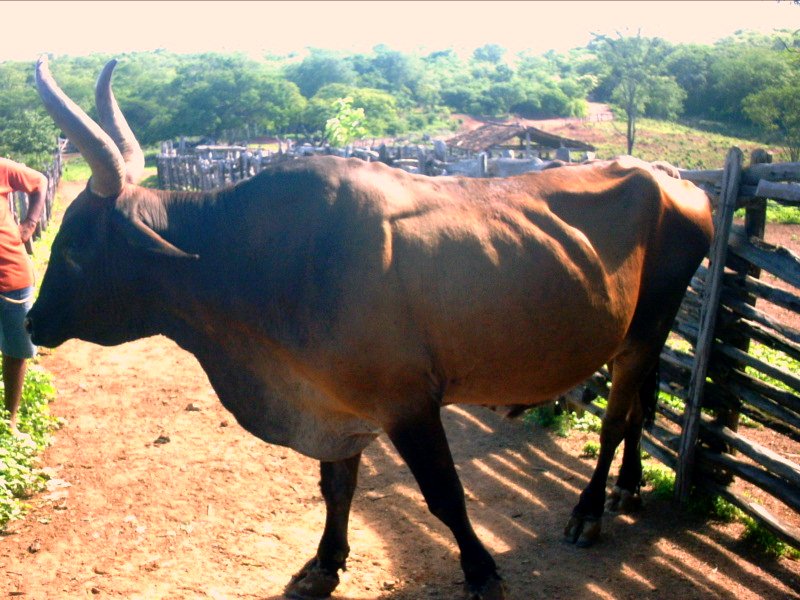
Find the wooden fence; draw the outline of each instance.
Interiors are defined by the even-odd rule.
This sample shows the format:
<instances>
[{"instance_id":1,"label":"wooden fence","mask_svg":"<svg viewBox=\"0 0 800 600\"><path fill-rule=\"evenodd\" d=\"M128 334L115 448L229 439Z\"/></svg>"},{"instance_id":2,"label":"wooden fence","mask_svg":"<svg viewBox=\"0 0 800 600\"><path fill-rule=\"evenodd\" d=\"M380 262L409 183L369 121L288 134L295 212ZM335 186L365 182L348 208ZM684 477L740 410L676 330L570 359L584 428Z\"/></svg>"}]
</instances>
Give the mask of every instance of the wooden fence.
<instances>
[{"instance_id":1,"label":"wooden fence","mask_svg":"<svg viewBox=\"0 0 800 600\"><path fill-rule=\"evenodd\" d=\"M694 484L724 497L794 547L800 548L800 529L763 504L787 507L789 514L800 513L800 464L752 437L783 439L781 445L796 448L800 431L800 331L775 316L768 306L778 306L796 315L800 310L800 259L790 251L764 242L767 198L792 207L800 204L800 163L773 164L752 162L744 169L741 150L731 149L723 169L706 171L681 171L682 176L707 190L715 206L716 237L709 256L694 277L673 328L671 339L661 356L661 388L663 401L658 402L656 424L643 434L644 450L676 471L676 498L684 503ZM167 152L159 158L159 182L167 189L210 189L254 175L271 162L308 154L334 153L326 149L306 147L290 153L264 154L235 150L220 158L209 156L170 156ZM361 149L335 153L385 162L402 169L434 175L503 176L542 168L537 161L480 156L470 161L450 161L440 151L413 147ZM599 398L585 408L601 417L605 413L598 401L608 396L609 376L601 370L582 386L564 397L582 403L588 389ZM740 428L740 414L762 430ZM756 488L768 499L759 503L752 497ZM744 219L733 223L736 209L745 209ZM765 347L774 354L764 359ZM795 367L780 367L782 361Z\"/></svg>"},{"instance_id":2,"label":"wooden fence","mask_svg":"<svg viewBox=\"0 0 800 600\"><path fill-rule=\"evenodd\" d=\"M446 175L460 175L474 177L503 177L541 169L548 163L538 158L523 159L504 157L493 157L485 153L471 158L451 157L446 148L436 144L432 146L414 145L366 147L352 147L341 149L320 146L300 145L277 152L252 151L245 147L236 146L222 147L205 147L188 154L180 154L169 144L165 144L157 160L158 185L161 189L178 190L210 190L235 183L254 175L272 163L313 155L335 155L345 157L356 157L368 161L378 161L407 171L431 176Z\"/></svg>"},{"instance_id":3,"label":"wooden fence","mask_svg":"<svg viewBox=\"0 0 800 600\"><path fill-rule=\"evenodd\" d=\"M42 172L47 178L48 182L48 186L44 201L44 205L41 217L39 223L33 236L33 239L38 239L43 231L47 230L57 189L63 171L63 167L61 145L60 145L53 153L52 161ZM28 208L28 195L22 192L14 192L9 195L9 200L12 212L15 218L18 222L24 219L27 214ZM28 252L32 254L32 247L29 242L27 248Z\"/></svg>"}]
</instances>

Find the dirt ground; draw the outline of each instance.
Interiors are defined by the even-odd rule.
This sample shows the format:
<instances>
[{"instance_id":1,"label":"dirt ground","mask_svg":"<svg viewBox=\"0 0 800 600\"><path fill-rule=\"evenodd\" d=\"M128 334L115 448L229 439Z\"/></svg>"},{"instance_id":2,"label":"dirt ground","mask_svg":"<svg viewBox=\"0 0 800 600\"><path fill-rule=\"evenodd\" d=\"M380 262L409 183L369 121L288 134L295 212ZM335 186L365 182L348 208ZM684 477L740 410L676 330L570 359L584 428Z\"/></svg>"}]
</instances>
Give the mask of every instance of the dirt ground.
<instances>
[{"instance_id":1,"label":"dirt ground","mask_svg":"<svg viewBox=\"0 0 800 600\"><path fill-rule=\"evenodd\" d=\"M325 521L316 463L286 449L264 444L241 429L218 402L196 360L165 338L156 337L108 349L74 340L39 357L40 364L54 375L58 396L51 410L65 421L42 460L53 476L48 491L32 499L26 519L11 523L7 535L0 537L0 595L40 600L85 597L143 599L200 599L279 598L289 577L314 553ZM561 541L562 529L593 468L593 461L578 457L586 437L578 432L565 439L480 408L451 407L444 411L447 431L467 494L469 511L480 537L495 556L511 599L723 598L727 599L800 598L800 563L754 556L740 539L741 525L704 522L645 492L646 510L634 516L606 516L603 540L590 550L578 549ZM383 435L366 451L351 519L349 568L333 598L403 600L459 598L463 580L450 532L427 512L413 478Z\"/></svg>"}]
</instances>

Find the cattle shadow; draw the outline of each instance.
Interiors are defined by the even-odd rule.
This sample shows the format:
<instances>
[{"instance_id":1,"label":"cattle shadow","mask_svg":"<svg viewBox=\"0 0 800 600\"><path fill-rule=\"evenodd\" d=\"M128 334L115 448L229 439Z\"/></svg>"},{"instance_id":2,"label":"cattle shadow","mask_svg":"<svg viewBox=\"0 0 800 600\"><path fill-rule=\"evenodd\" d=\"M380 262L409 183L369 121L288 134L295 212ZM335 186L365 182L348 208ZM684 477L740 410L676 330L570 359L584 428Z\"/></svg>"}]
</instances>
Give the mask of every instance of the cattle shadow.
<instances>
[{"instance_id":1,"label":"cattle shadow","mask_svg":"<svg viewBox=\"0 0 800 600\"><path fill-rule=\"evenodd\" d=\"M509 599L558 598L611 598L679 596L690 598L799 597L800 576L780 562L751 556L733 535L644 492L645 509L635 515L606 516L601 541L590 549L580 549L562 541L563 526L593 470L594 461L567 454L546 430L510 420L481 407L450 407L443 411L445 426L466 495L469 514L480 538L492 553L505 580ZM334 599L363 599L366 588L377 599L461 598L463 577L459 567L457 549L448 530L428 512L414 479L385 436L381 436L364 454L360 481L353 507L350 566ZM379 535L387 556L380 565L366 563L359 554L359 536L365 529Z\"/></svg>"}]
</instances>

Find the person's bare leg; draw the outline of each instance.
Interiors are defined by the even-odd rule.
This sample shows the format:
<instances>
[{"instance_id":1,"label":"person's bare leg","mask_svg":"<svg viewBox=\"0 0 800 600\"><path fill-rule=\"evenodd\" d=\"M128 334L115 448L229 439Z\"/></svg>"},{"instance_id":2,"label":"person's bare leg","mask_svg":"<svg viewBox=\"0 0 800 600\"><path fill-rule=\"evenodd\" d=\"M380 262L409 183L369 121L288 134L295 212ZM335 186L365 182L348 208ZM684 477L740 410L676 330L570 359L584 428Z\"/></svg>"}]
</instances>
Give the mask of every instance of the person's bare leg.
<instances>
[{"instance_id":1,"label":"person's bare leg","mask_svg":"<svg viewBox=\"0 0 800 600\"><path fill-rule=\"evenodd\" d=\"M17 414L21 403L26 367L26 359L22 359L8 356L3 353L2 360L3 380L5 392L5 406L10 414L10 423L12 431L17 431Z\"/></svg>"}]
</instances>

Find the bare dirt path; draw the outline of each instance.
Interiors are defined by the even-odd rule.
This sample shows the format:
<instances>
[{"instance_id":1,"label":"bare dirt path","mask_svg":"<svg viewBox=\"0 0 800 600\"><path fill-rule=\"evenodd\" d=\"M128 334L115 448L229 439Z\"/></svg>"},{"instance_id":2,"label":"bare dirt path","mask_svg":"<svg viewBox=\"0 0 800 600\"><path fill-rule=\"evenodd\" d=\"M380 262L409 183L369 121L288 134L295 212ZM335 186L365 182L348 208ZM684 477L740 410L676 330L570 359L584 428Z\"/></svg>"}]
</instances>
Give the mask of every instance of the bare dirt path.
<instances>
[{"instance_id":1,"label":"bare dirt path","mask_svg":"<svg viewBox=\"0 0 800 600\"><path fill-rule=\"evenodd\" d=\"M324 519L315 463L288 450L263 444L239 428L217 401L196 361L165 338L153 338L110 349L73 341L42 358L43 365L54 374L60 395L52 410L67 421L43 459L63 484L33 500L34 509L0 543L0 590L31 599L98 597L157 599L202 598L278 598L292 573L314 553ZM706 524L678 513L667 502L652 501L640 516L608 518L605 538L597 547L582 551L560 541L562 525L591 472L592 462L579 458L580 434L564 440L482 409L447 408L446 424L478 532L497 558L512 599L551 598L800 598L798 564L752 558L736 539L738 526ZM351 559L335 598L404 600L459 597L461 578L454 546L446 529L429 515L407 470L383 436L366 452L351 525Z\"/></svg>"},{"instance_id":2,"label":"bare dirt path","mask_svg":"<svg viewBox=\"0 0 800 600\"><path fill-rule=\"evenodd\" d=\"M39 363L53 374L59 395L51 410L66 422L42 460L55 476L50 490L31 500L32 511L0 538L0 596L40 600L64 598L199 599L280 598L285 582L315 551L325 516L317 483L317 463L288 450L264 444L242 430L218 402L195 359L164 338L156 337L109 349L74 341L42 356ZM739 539L742 526L705 523L645 494L646 509L639 515L607 517L604 537L598 546L584 551L562 542L560 532L592 470L594 461L578 457L586 437L577 432L565 440L484 409L446 408L446 426L476 528L497 560L512 600L571 598L717 598L741 600L761 598L800 598L799 562L753 556ZM334 598L404 600L460 598L462 577L450 533L427 512L416 485L384 436L366 451L351 522L351 558Z\"/></svg>"}]
</instances>

